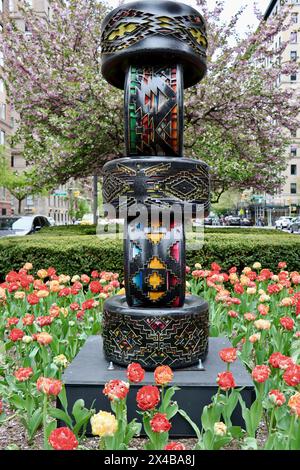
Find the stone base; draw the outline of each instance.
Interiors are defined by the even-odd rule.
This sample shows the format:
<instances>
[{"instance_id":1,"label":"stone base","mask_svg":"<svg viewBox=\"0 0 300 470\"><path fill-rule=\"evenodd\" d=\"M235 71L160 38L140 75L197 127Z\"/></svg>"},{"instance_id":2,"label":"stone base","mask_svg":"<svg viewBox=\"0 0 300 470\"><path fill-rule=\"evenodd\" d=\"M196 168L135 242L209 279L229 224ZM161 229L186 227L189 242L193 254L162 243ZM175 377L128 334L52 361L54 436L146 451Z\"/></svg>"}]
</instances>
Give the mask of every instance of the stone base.
<instances>
[{"instance_id":1,"label":"stone base","mask_svg":"<svg viewBox=\"0 0 300 470\"><path fill-rule=\"evenodd\" d=\"M97 410L111 411L109 401L102 391L105 383L113 379L126 380L126 369L115 365L113 370L110 370L109 365L104 356L102 338L98 336L91 336L65 372L63 378L66 388L69 409L70 413L76 400L82 398L88 408L92 406ZM211 398L217 391L216 377L218 373L226 370L226 366L219 357L218 352L225 347L230 347L229 341L224 338L209 338L209 353L203 363L203 371L197 366L175 371L173 383L181 388L176 393L175 398L181 408L186 411L192 420L199 426L203 407L211 402ZM238 387L245 387L241 393L248 407L254 400L254 389L251 377L238 359L231 367ZM145 379L142 384L132 385L128 397L128 419L141 418L137 413L136 400L136 394L141 385L154 384L153 372L146 372ZM170 433L171 437L195 437L194 432L190 425L178 414L172 420L172 428ZM233 415L233 425L244 425L239 404ZM90 433L90 427L86 432Z\"/></svg>"},{"instance_id":2,"label":"stone base","mask_svg":"<svg viewBox=\"0 0 300 470\"><path fill-rule=\"evenodd\" d=\"M132 362L139 362L145 369L152 370L158 365L168 365L174 369L187 367L205 359L208 348L209 324L209 316L208 303L197 296L188 295L183 306L179 308L156 308L128 307L125 296L114 296L105 301L103 316L103 337L104 353L107 360L125 366Z\"/></svg>"}]
</instances>

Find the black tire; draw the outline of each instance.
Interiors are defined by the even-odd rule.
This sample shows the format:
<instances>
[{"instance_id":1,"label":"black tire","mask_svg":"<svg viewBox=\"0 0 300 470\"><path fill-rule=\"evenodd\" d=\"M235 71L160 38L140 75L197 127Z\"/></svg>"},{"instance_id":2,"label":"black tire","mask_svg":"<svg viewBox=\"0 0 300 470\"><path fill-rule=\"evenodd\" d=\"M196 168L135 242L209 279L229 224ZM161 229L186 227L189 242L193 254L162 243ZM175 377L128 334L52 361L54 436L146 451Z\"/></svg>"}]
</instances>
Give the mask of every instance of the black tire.
<instances>
[{"instance_id":1,"label":"black tire","mask_svg":"<svg viewBox=\"0 0 300 470\"><path fill-rule=\"evenodd\" d=\"M162 223L156 230L151 226L151 222L144 227L140 221L134 220L126 225L127 233L124 240L125 282L126 295L128 305L132 307L139 307L139 306L156 308L165 307L180 307L184 304L185 294L185 241L184 228L181 221L171 222L173 224L166 229ZM170 218L170 214L166 213L166 220Z\"/></svg>"},{"instance_id":2,"label":"black tire","mask_svg":"<svg viewBox=\"0 0 300 470\"><path fill-rule=\"evenodd\" d=\"M125 296L115 296L105 301L103 315L103 342L106 359L120 365L125 366L134 361L140 363L144 368L152 370L158 365L168 365L174 369L191 366L198 363L199 359L205 360L208 350L209 324L209 307L207 302L196 296L188 296L182 308L146 308L132 308L128 307Z\"/></svg>"}]
</instances>

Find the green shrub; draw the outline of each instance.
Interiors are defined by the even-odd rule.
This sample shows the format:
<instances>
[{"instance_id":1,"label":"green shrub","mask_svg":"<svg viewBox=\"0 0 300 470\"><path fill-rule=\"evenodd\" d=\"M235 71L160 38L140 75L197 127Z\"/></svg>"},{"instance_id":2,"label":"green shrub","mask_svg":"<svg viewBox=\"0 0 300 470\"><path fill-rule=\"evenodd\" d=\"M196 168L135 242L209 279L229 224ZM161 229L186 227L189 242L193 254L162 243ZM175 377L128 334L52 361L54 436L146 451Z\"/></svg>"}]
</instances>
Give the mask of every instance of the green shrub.
<instances>
[{"instance_id":1,"label":"green shrub","mask_svg":"<svg viewBox=\"0 0 300 470\"><path fill-rule=\"evenodd\" d=\"M50 229L45 233L24 237L7 238L0 240L0 280L4 278L5 274L11 270L16 270L23 266L26 261L32 262L36 270L53 266L60 272L72 275L76 274L87 273L94 269L112 271L123 273L123 264L122 241L108 240L103 241L94 235L82 234L82 229L88 231L92 226L81 228L72 225L70 229L66 227ZM228 229L215 230L206 230L204 247L196 251L187 251L187 264L192 267L196 262L201 263L204 268L209 267L212 262L218 262L225 270L235 265L239 270L258 261L264 266L276 271L278 262L283 260L287 262L289 270L300 270L300 237L274 231L259 230L255 231L243 229L237 231ZM68 237L63 229L70 231ZM79 233L75 233L78 229Z\"/></svg>"},{"instance_id":2,"label":"green shrub","mask_svg":"<svg viewBox=\"0 0 300 470\"><path fill-rule=\"evenodd\" d=\"M35 235L36 237L54 236L72 236L77 235L75 236L86 235L96 235L96 225L67 225L61 226L56 226L43 228L42 230Z\"/></svg>"}]
</instances>

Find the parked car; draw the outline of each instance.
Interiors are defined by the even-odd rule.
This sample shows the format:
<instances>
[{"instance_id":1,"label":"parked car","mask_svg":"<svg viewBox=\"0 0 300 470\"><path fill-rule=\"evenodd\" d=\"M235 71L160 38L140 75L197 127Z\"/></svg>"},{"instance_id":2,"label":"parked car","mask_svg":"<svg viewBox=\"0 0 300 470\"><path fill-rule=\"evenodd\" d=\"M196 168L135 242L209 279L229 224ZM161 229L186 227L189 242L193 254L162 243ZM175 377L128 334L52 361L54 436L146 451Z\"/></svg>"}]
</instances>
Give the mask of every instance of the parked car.
<instances>
[{"instance_id":1,"label":"parked car","mask_svg":"<svg viewBox=\"0 0 300 470\"><path fill-rule=\"evenodd\" d=\"M0 219L0 237L8 236L12 234L13 232L12 225L21 217L13 217L1 216Z\"/></svg>"},{"instance_id":2,"label":"parked car","mask_svg":"<svg viewBox=\"0 0 300 470\"><path fill-rule=\"evenodd\" d=\"M46 217L49 222L51 226L55 226L56 224L56 223L53 217L47 216L49 217Z\"/></svg>"},{"instance_id":3,"label":"parked car","mask_svg":"<svg viewBox=\"0 0 300 470\"><path fill-rule=\"evenodd\" d=\"M241 223L240 221L241 226L252 226L252 224L251 220L250 220L247 218L241 218Z\"/></svg>"},{"instance_id":4,"label":"parked car","mask_svg":"<svg viewBox=\"0 0 300 470\"><path fill-rule=\"evenodd\" d=\"M204 225L209 226L215 226L219 224L219 218L215 216L209 216L204 219Z\"/></svg>"},{"instance_id":5,"label":"parked car","mask_svg":"<svg viewBox=\"0 0 300 470\"><path fill-rule=\"evenodd\" d=\"M283 216L281 217L275 221L275 228L279 230L285 229L289 227L289 224L292 219L292 217L288 216Z\"/></svg>"},{"instance_id":6,"label":"parked car","mask_svg":"<svg viewBox=\"0 0 300 470\"><path fill-rule=\"evenodd\" d=\"M291 233L299 232L300 230L300 217L296 218L295 217L290 225L289 229Z\"/></svg>"},{"instance_id":7,"label":"parked car","mask_svg":"<svg viewBox=\"0 0 300 470\"><path fill-rule=\"evenodd\" d=\"M36 215L34 216L25 216L5 217L0 217L0 237L11 236L23 236L33 234L37 232L42 228L51 226L49 220L44 216Z\"/></svg>"},{"instance_id":8,"label":"parked car","mask_svg":"<svg viewBox=\"0 0 300 470\"><path fill-rule=\"evenodd\" d=\"M293 217L295 218L292 218L289 222L287 226L287 229L290 230L292 224L297 221L298 217Z\"/></svg>"},{"instance_id":9,"label":"parked car","mask_svg":"<svg viewBox=\"0 0 300 470\"><path fill-rule=\"evenodd\" d=\"M230 215L232 216L229 216L225 217L225 225L234 226L239 226L241 225L241 221L240 217Z\"/></svg>"}]
</instances>

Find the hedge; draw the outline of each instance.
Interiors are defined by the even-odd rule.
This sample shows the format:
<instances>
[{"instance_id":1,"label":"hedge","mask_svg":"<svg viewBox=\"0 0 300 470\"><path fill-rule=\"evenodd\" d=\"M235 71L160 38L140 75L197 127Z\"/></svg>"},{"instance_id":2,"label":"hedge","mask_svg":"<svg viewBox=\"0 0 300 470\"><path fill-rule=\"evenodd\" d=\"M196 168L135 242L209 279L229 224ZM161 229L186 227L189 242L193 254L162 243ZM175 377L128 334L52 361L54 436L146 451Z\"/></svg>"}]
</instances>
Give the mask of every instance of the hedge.
<instances>
[{"instance_id":1,"label":"hedge","mask_svg":"<svg viewBox=\"0 0 300 470\"><path fill-rule=\"evenodd\" d=\"M36 270L53 266L61 273L65 273L70 275L88 273L94 269L112 271L123 273L123 264L122 241L108 240L103 241L94 235L81 234L82 230L72 227L73 235L66 235L64 231L47 229L47 232L25 237L7 238L0 240L0 277L2 281L7 271L20 269L27 261L32 262ZM236 266L239 270L258 261L264 266L276 271L278 262L283 260L287 262L289 270L300 270L300 236L272 231L249 229L234 229L227 232L228 228L215 230L206 230L204 246L198 251L187 251L187 264L192 267L196 262L201 263L203 267L209 267L211 262L216 261L225 269ZM88 230L85 226L84 230Z\"/></svg>"}]
</instances>

